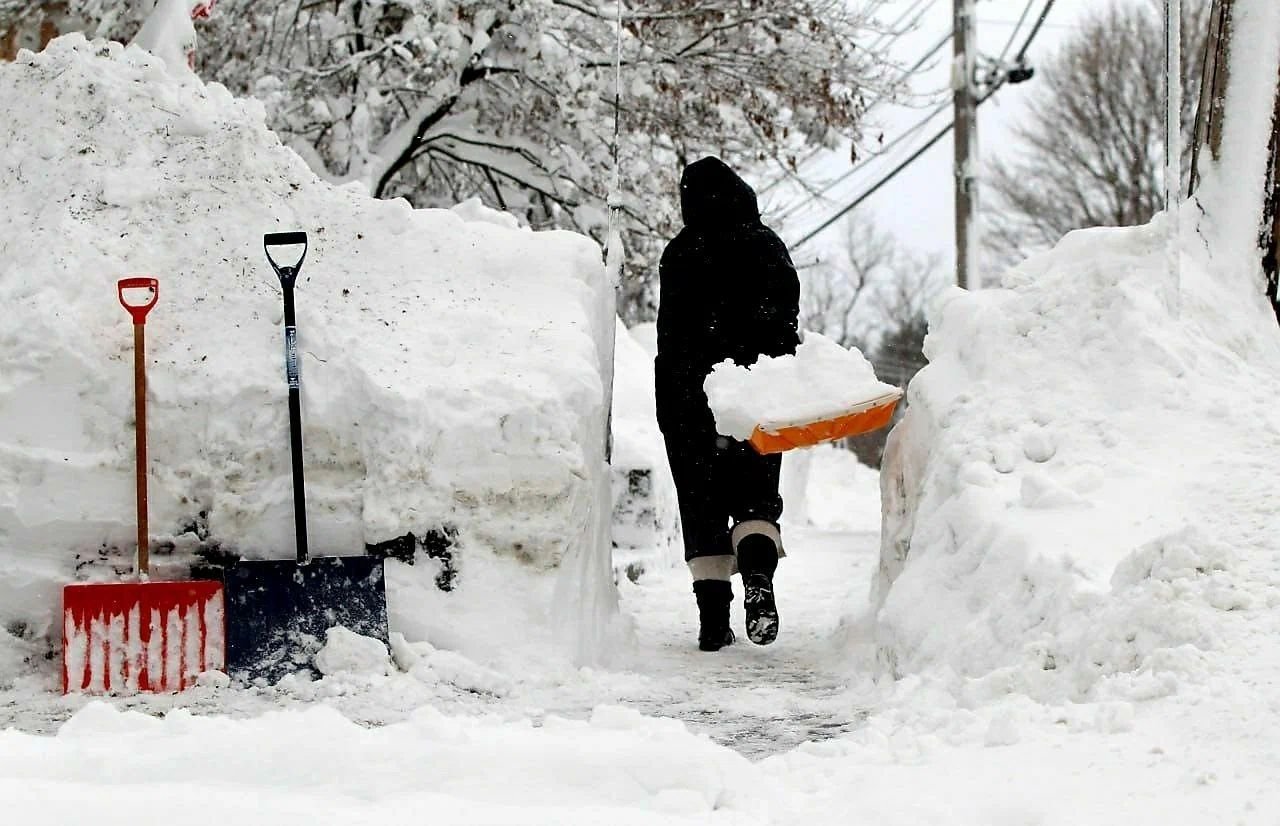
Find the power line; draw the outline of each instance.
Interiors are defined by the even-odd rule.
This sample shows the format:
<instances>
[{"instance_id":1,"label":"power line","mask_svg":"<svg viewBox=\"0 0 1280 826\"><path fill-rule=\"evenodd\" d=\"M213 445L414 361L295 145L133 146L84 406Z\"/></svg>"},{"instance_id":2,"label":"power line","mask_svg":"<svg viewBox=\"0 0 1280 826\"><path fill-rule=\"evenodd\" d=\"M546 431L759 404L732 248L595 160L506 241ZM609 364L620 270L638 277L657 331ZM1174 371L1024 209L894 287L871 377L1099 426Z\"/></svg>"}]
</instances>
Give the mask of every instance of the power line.
<instances>
[{"instance_id":1,"label":"power line","mask_svg":"<svg viewBox=\"0 0 1280 826\"><path fill-rule=\"evenodd\" d=\"M1034 4L1034 0L1028 0L1017 22L1014 26L1009 38L1001 52L998 63L1003 64L1019 33L1024 23Z\"/></svg>"},{"instance_id":2,"label":"power line","mask_svg":"<svg viewBox=\"0 0 1280 826\"><path fill-rule=\"evenodd\" d=\"M1047 0L1036 23L1015 59L1021 62L1025 58L1027 50L1045 24L1045 20L1049 12L1055 4L1056 0Z\"/></svg>"},{"instance_id":3,"label":"power line","mask_svg":"<svg viewBox=\"0 0 1280 826\"><path fill-rule=\"evenodd\" d=\"M825 184L812 195L816 197L828 192L870 163L884 156L895 146L916 133L949 104L943 101L923 119L876 152L856 163L848 170ZM905 70L899 78L899 82L911 76L948 43L953 34L953 30L948 32L909 68ZM802 200L796 206L784 209L776 216L782 220L792 215L806 203ZM767 192L780 182L787 179L787 176L782 176L764 187L760 193ZM864 115L887 97L886 93L878 97L864 110ZM816 149L805 161L815 156L822 149Z\"/></svg>"},{"instance_id":4,"label":"power line","mask_svg":"<svg viewBox=\"0 0 1280 826\"><path fill-rule=\"evenodd\" d=\"M904 32L918 24L923 15L933 8L939 0L914 0L916 1L883 30L866 50L872 52L883 48L887 48L903 36ZM902 73L896 82L902 82L917 71L949 41L952 33L948 32L937 44L929 49L913 66ZM884 89L864 108L864 115L885 101L890 93L889 89ZM759 190L759 194L767 193L779 184L790 179L792 175L785 172ZM810 152L796 166L798 176L798 168L809 162L823 151L823 147L817 147ZM903 31L898 29L914 12L915 16ZM926 6L920 9L921 4L927 2Z\"/></svg>"},{"instance_id":5,"label":"power line","mask_svg":"<svg viewBox=\"0 0 1280 826\"><path fill-rule=\"evenodd\" d=\"M909 157L884 176L871 187L820 225L793 244L788 247L793 251L811 240L873 195L935 145L954 128L954 120L944 127L927 142ZM1017 59L1024 58L1027 51L1043 26L1045 18L1057 0L1046 0L1038 20L1019 51ZM992 97L1006 82L1006 77L1002 77L976 102L980 105Z\"/></svg>"},{"instance_id":6,"label":"power line","mask_svg":"<svg viewBox=\"0 0 1280 826\"><path fill-rule=\"evenodd\" d=\"M943 101L916 123L898 135L876 153L856 163L850 168L817 191L816 195L819 196L830 191L856 173L861 171L868 165L884 157L898 145L913 137L940 113L952 104L948 101ZM794 216L810 203L802 199L790 207L782 209L776 216L780 221Z\"/></svg>"}]
</instances>

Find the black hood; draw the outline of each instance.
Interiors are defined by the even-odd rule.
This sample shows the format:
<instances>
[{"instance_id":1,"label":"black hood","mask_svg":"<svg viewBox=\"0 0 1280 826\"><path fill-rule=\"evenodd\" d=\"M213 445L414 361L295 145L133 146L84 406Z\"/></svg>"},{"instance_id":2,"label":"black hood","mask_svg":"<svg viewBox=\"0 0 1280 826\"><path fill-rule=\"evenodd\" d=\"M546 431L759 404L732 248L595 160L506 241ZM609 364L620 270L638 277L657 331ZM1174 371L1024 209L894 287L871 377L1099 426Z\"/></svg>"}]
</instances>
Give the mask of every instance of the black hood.
<instances>
[{"instance_id":1,"label":"black hood","mask_svg":"<svg viewBox=\"0 0 1280 826\"><path fill-rule=\"evenodd\" d=\"M758 222L760 217L755 191L727 165L717 157L706 157L687 166L682 175L680 186L682 214L685 225L690 228L740 225Z\"/></svg>"}]
</instances>

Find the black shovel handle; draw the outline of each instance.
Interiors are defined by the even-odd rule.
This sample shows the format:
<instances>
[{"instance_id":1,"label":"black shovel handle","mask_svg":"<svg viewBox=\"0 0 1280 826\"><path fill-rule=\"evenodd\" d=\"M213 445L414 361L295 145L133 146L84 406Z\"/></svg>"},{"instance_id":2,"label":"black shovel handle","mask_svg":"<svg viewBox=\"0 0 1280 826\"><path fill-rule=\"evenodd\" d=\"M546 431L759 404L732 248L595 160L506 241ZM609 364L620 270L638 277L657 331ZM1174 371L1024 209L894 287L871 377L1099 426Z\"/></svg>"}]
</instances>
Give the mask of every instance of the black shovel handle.
<instances>
[{"instance_id":1,"label":"black shovel handle","mask_svg":"<svg viewBox=\"0 0 1280 826\"><path fill-rule=\"evenodd\" d=\"M301 267L307 253L308 241L306 232L300 231L270 233L264 235L264 249L269 262L286 288L292 287L294 281ZM299 245L303 245L303 251L294 264L290 266L282 266L278 264L271 254L271 248L277 246Z\"/></svg>"},{"instance_id":2,"label":"black shovel handle","mask_svg":"<svg viewBox=\"0 0 1280 826\"><path fill-rule=\"evenodd\" d=\"M269 262L280 279L284 301L284 322L286 369L289 408L297 562L305 565L309 560L307 535L300 398L300 371L297 350L297 336L294 308L294 285L307 251L307 236L304 231L264 234L264 249ZM302 244L304 249L295 263L289 266L280 266L271 255L271 247Z\"/></svg>"}]
</instances>

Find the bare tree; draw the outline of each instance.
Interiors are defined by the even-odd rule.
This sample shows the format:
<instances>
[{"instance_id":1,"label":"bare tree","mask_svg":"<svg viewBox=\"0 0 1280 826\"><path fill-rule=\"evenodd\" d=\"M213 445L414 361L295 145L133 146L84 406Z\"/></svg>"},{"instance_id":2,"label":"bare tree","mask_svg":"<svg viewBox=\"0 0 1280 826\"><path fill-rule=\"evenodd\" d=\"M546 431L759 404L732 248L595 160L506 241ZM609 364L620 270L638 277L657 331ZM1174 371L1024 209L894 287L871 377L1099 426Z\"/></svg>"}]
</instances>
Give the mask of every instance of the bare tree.
<instances>
[{"instance_id":1,"label":"bare tree","mask_svg":"<svg viewBox=\"0 0 1280 826\"><path fill-rule=\"evenodd\" d=\"M900 252L896 238L869 219L850 219L843 223L841 246L834 260L820 262L802 273L801 326L805 329L817 331L846 347L862 347L866 341L873 324L871 308L871 284L892 280Z\"/></svg>"},{"instance_id":2,"label":"bare tree","mask_svg":"<svg viewBox=\"0 0 1280 826\"><path fill-rule=\"evenodd\" d=\"M1163 208L1165 35L1159 0L1115 0L1110 7L1085 19L1079 31L1043 66L1043 84L1022 123L1013 130L1015 142L989 166L986 247L1004 263L1012 263L1030 252L1051 245L1072 229L1090 226L1125 226L1143 224ZM1208 11L1208 0L1188 0L1184 4L1182 73L1184 88L1182 119L1186 157L1182 167L1189 175L1195 110Z\"/></svg>"},{"instance_id":3,"label":"bare tree","mask_svg":"<svg viewBox=\"0 0 1280 826\"><path fill-rule=\"evenodd\" d=\"M652 313L652 278L662 246L678 229L678 179L682 165L704 154L717 154L736 166L793 169L805 151L857 139L866 103L898 86L886 57L867 47L879 0L654 0L621 3L590 0L295 0L277 3L220 0L216 14L200 28L200 69L205 77L263 100L271 126L320 174L339 182L360 181L377 197L405 197L417 206L448 206L471 197L518 215L533 228L569 228L603 240L607 231L615 156L623 178L617 199L629 258L621 297L625 314L632 320ZM149 5L119 0L71 0L72 8L96 29L119 39L132 35ZM615 56L622 62L622 95L616 96Z\"/></svg>"},{"instance_id":4,"label":"bare tree","mask_svg":"<svg viewBox=\"0 0 1280 826\"><path fill-rule=\"evenodd\" d=\"M844 346L858 348L869 358L881 380L904 388L924 364L923 341L928 329L924 311L928 300L945 284L938 256L922 256L905 249L893 235L864 216L855 216L844 222L841 246L834 258L808 269L802 274L801 327L824 334ZM854 451L863 463L879 468L888 428L846 440L845 446Z\"/></svg>"}]
</instances>

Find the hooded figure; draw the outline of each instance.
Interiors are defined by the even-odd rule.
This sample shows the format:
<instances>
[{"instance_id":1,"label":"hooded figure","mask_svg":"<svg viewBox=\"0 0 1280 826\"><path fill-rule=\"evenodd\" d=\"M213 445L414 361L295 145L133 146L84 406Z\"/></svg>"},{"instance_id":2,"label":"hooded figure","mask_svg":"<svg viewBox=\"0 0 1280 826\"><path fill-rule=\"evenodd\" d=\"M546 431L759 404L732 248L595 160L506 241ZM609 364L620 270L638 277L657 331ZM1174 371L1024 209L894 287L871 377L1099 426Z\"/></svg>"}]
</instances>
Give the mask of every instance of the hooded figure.
<instances>
[{"instance_id":1,"label":"hooded figure","mask_svg":"<svg viewBox=\"0 0 1280 826\"><path fill-rule=\"evenodd\" d=\"M658 351L655 363L657 418L663 433L678 496L684 542L700 616L700 649L714 651L735 640L728 624L734 569L742 573L748 636L759 645L772 642L779 630L772 580L782 549L778 523L784 506L778 491L781 457L760 455L747 443L718 435L702 384L714 365L728 359L746 367L761 357L794 353L797 343L799 280L782 240L762 223L754 190L718 158L708 157L687 166L680 185L684 229L667 245L660 263L660 303L657 323Z\"/></svg>"}]
</instances>

